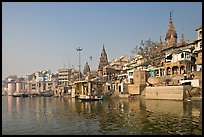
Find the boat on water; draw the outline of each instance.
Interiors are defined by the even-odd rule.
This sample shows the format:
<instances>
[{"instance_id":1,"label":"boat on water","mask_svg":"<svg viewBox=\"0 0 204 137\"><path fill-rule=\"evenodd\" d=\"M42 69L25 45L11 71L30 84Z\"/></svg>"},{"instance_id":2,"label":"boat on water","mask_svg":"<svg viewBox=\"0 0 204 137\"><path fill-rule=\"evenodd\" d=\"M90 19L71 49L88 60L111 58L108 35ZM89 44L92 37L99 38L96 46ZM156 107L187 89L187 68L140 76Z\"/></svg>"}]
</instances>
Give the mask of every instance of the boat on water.
<instances>
[{"instance_id":1,"label":"boat on water","mask_svg":"<svg viewBox=\"0 0 204 137\"><path fill-rule=\"evenodd\" d=\"M16 97L28 97L29 95L25 93L15 93L11 96Z\"/></svg>"},{"instance_id":2,"label":"boat on water","mask_svg":"<svg viewBox=\"0 0 204 137\"><path fill-rule=\"evenodd\" d=\"M84 95L80 95L78 98L79 100L84 101L96 101L103 100L103 96L101 94L100 98L99 96L90 96Z\"/></svg>"},{"instance_id":3,"label":"boat on water","mask_svg":"<svg viewBox=\"0 0 204 137\"><path fill-rule=\"evenodd\" d=\"M13 94L13 97L21 97L21 94Z\"/></svg>"},{"instance_id":4,"label":"boat on water","mask_svg":"<svg viewBox=\"0 0 204 137\"><path fill-rule=\"evenodd\" d=\"M41 92L37 94L37 96L42 97L52 97L53 96L53 92L50 90L46 90L43 92Z\"/></svg>"}]
</instances>

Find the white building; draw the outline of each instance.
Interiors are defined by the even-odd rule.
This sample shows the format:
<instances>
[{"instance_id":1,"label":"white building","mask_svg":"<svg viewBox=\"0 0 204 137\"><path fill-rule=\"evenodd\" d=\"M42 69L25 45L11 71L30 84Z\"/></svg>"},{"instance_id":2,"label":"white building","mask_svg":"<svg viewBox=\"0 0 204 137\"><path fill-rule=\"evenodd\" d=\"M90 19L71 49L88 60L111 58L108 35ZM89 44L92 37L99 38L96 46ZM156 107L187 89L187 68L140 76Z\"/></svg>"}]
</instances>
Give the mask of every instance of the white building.
<instances>
[{"instance_id":1,"label":"white building","mask_svg":"<svg viewBox=\"0 0 204 137\"><path fill-rule=\"evenodd\" d=\"M15 80L10 78L9 78L7 83L8 85L8 95L13 95L13 94L15 90Z\"/></svg>"}]
</instances>

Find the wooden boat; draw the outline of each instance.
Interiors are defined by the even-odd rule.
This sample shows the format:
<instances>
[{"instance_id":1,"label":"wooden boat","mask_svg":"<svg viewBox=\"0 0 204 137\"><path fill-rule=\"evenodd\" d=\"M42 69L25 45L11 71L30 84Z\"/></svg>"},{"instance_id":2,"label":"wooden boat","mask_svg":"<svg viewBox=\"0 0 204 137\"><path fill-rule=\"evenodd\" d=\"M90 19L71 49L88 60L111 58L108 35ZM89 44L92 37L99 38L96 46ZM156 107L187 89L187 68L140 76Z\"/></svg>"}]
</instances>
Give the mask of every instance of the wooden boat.
<instances>
[{"instance_id":1,"label":"wooden boat","mask_svg":"<svg viewBox=\"0 0 204 137\"><path fill-rule=\"evenodd\" d=\"M29 95L25 93L21 94L21 97L28 97Z\"/></svg>"},{"instance_id":2,"label":"wooden boat","mask_svg":"<svg viewBox=\"0 0 204 137\"><path fill-rule=\"evenodd\" d=\"M78 98L79 100L84 101L96 101L103 100L103 96L97 97L99 96L84 96L80 95Z\"/></svg>"},{"instance_id":3,"label":"wooden boat","mask_svg":"<svg viewBox=\"0 0 204 137\"><path fill-rule=\"evenodd\" d=\"M46 91L35 94L36 97L52 97L53 95L52 91L50 90L46 90Z\"/></svg>"},{"instance_id":4,"label":"wooden boat","mask_svg":"<svg viewBox=\"0 0 204 137\"><path fill-rule=\"evenodd\" d=\"M22 93L15 93L14 92L13 97L28 97L28 94Z\"/></svg>"},{"instance_id":5,"label":"wooden boat","mask_svg":"<svg viewBox=\"0 0 204 137\"><path fill-rule=\"evenodd\" d=\"M19 93L15 93L14 92L13 97L21 97L21 94Z\"/></svg>"}]
</instances>

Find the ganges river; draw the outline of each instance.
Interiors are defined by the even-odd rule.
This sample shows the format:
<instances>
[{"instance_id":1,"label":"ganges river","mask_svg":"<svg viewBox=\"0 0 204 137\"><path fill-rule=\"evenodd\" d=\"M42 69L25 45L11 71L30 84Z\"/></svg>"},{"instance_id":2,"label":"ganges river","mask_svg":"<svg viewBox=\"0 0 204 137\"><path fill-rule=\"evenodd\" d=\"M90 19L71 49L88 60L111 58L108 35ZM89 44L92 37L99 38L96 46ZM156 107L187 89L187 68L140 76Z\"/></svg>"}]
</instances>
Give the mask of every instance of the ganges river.
<instances>
[{"instance_id":1,"label":"ganges river","mask_svg":"<svg viewBox=\"0 0 204 137\"><path fill-rule=\"evenodd\" d=\"M59 98L49 97L29 97L21 98L23 97L2 96L2 134L5 135L202 135L202 101L188 101L156 100L148 100L143 97L137 97L133 99L106 99L102 101L88 102L81 102L74 98L63 97Z\"/></svg>"}]
</instances>

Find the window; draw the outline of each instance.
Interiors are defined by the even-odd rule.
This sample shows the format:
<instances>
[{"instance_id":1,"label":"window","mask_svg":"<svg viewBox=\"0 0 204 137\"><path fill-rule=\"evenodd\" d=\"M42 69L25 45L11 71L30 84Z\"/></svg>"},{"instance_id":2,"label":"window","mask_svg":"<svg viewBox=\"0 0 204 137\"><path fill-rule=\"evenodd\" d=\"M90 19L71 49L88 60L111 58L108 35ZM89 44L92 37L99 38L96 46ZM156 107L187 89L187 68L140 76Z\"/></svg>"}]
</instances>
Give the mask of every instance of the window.
<instances>
[{"instance_id":1,"label":"window","mask_svg":"<svg viewBox=\"0 0 204 137\"><path fill-rule=\"evenodd\" d=\"M134 81L131 77L130 82L130 84L134 84Z\"/></svg>"},{"instance_id":2,"label":"window","mask_svg":"<svg viewBox=\"0 0 204 137\"><path fill-rule=\"evenodd\" d=\"M110 90L110 86L108 86L108 90Z\"/></svg>"},{"instance_id":3,"label":"window","mask_svg":"<svg viewBox=\"0 0 204 137\"><path fill-rule=\"evenodd\" d=\"M199 34L200 37L202 37L202 31L200 31Z\"/></svg>"},{"instance_id":4,"label":"window","mask_svg":"<svg viewBox=\"0 0 204 137\"><path fill-rule=\"evenodd\" d=\"M182 53L181 56L181 58L184 58L184 53Z\"/></svg>"},{"instance_id":5,"label":"window","mask_svg":"<svg viewBox=\"0 0 204 137\"><path fill-rule=\"evenodd\" d=\"M32 90L35 90L35 87L32 87Z\"/></svg>"},{"instance_id":6,"label":"window","mask_svg":"<svg viewBox=\"0 0 204 137\"><path fill-rule=\"evenodd\" d=\"M155 70L154 72L155 74L154 73L155 76L159 76L159 70Z\"/></svg>"},{"instance_id":7,"label":"window","mask_svg":"<svg viewBox=\"0 0 204 137\"><path fill-rule=\"evenodd\" d=\"M129 76L132 76L133 74L133 72L129 72Z\"/></svg>"}]
</instances>

